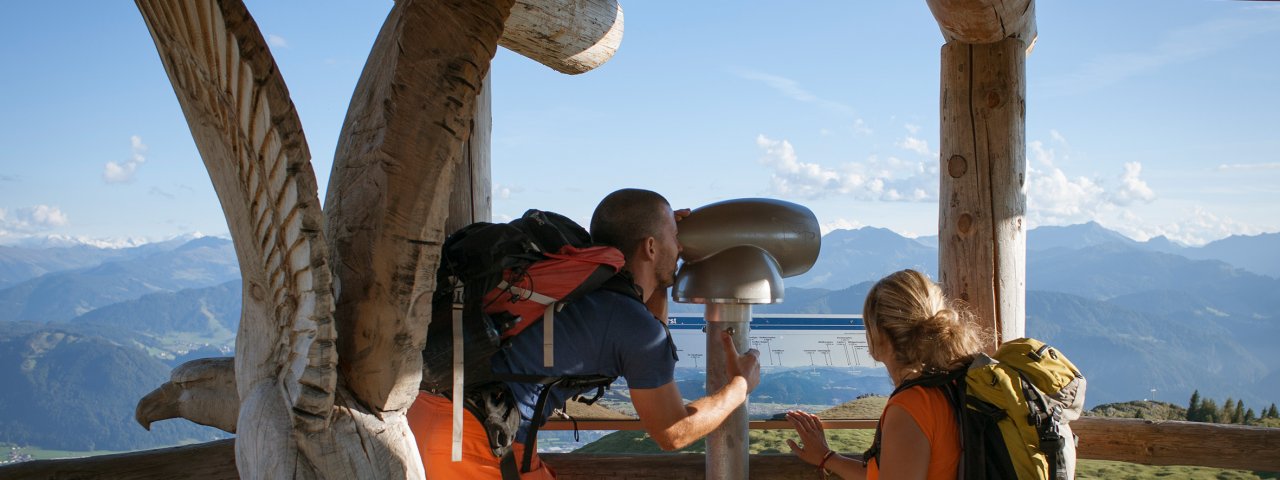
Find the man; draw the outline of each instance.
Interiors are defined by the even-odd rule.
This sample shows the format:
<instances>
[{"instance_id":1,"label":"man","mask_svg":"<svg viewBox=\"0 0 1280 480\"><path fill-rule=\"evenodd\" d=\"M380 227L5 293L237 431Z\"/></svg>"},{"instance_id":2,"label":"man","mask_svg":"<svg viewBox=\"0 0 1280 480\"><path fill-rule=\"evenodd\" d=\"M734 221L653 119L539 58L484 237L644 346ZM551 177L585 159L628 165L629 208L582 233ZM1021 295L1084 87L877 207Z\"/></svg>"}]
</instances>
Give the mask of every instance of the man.
<instances>
[{"instance_id":1,"label":"man","mask_svg":"<svg viewBox=\"0 0 1280 480\"><path fill-rule=\"evenodd\" d=\"M493 357L494 372L544 376L589 375L620 376L627 380L633 405L645 430L664 450L678 450L710 433L743 402L759 382L758 352L754 349L739 355L729 335L723 335L730 381L724 388L686 405L674 380L675 349L665 325L668 289L673 284L679 253L676 222L689 214L687 208L674 212L665 198L649 190L623 189L606 196L596 208L590 224L593 242L618 248L626 258L622 273L608 285L566 305L555 317L554 367L543 368L543 328L529 328L511 339L511 345ZM484 427L470 414L465 418L462 462L451 462L451 407L449 399L422 392L408 414L429 480L463 478L502 479L502 461L492 453ZM532 383L508 382L522 416L514 447L514 459L521 460L541 386ZM522 479L555 479L554 472L534 455L528 471L520 474ZM543 417L553 409L563 408L567 400L583 391L552 389Z\"/></svg>"}]
</instances>

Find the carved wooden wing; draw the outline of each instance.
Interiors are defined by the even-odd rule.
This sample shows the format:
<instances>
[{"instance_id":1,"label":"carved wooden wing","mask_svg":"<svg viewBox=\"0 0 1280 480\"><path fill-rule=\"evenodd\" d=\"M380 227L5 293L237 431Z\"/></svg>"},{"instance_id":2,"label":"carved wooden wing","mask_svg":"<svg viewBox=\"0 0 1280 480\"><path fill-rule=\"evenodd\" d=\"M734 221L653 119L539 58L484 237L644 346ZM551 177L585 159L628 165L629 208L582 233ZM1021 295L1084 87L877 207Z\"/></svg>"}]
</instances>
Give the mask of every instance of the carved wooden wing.
<instances>
[{"instance_id":1,"label":"carved wooden wing","mask_svg":"<svg viewBox=\"0 0 1280 480\"><path fill-rule=\"evenodd\" d=\"M136 0L151 33L226 216L243 276L244 300L235 361L237 391L241 399L259 381L279 381L296 422L318 429L326 424L333 405L336 380L332 288L316 182L302 129L284 82L260 32L241 0Z\"/></svg>"},{"instance_id":2,"label":"carved wooden wing","mask_svg":"<svg viewBox=\"0 0 1280 480\"><path fill-rule=\"evenodd\" d=\"M474 116L474 104L514 1L508 0L400 1L396 3L377 40L354 93L338 146L325 202L326 234L334 249L334 272L338 279L336 310L343 379L357 399L377 413L406 409L417 394L421 372L421 356L434 286L434 277L451 191L451 182Z\"/></svg>"}]
</instances>

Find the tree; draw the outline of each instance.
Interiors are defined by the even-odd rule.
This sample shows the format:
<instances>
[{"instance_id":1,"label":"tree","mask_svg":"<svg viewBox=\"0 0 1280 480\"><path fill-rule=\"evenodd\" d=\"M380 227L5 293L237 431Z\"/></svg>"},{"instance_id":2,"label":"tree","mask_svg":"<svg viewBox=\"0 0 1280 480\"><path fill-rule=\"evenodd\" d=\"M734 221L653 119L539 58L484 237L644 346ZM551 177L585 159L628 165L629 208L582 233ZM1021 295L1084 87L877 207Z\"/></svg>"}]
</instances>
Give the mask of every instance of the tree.
<instances>
[{"instance_id":1,"label":"tree","mask_svg":"<svg viewBox=\"0 0 1280 480\"><path fill-rule=\"evenodd\" d=\"M1216 403L1212 398L1203 401L1201 411L1203 417L1198 421L1212 423L1218 423L1219 415L1220 413Z\"/></svg>"},{"instance_id":2,"label":"tree","mask_svg":"<svg viewBox=\"0 0 1280 480\"><path fill-rule=\"evenodd\" d=\"M1244 416L1243 423L1247 425L1252 423L1257 420L1256 415L1253 409L1249 408L1246 412Z\"/></svg>"},{"instance_id":3,"label":"tree","mask_svg":"<svg viewBox=\"0 0 1280 480\"><path fill-rule=\"evenodd\" d=\"M1191 421L1203 421L1200 415L1201 401L1198 389L1192 393L1186 413L1186 420Z\"/></svg>"},{"instance_id":4,"label":"tree","mask_svg":"<svg viewBox=\"0 0 1280 480\"><path fill-rule=\"evenodd\" d=\"M1277 407L1275 403L1272 403L1265 416L1267 418L1280 418L1280 412L1277 411Z\"/></svg>"},{"instance_id":5,"label":"tree","mask_svg":"<svg viewBox=\"0 0 1280 480\"><path fill-rule=\"evenodd\" d=\"M1238 399L1233 410L1232 419L1232 423L1239 424L1243 424L1245 419L1244 414L1245 408L1241 399Z\"/></svg>"}]
</instances>

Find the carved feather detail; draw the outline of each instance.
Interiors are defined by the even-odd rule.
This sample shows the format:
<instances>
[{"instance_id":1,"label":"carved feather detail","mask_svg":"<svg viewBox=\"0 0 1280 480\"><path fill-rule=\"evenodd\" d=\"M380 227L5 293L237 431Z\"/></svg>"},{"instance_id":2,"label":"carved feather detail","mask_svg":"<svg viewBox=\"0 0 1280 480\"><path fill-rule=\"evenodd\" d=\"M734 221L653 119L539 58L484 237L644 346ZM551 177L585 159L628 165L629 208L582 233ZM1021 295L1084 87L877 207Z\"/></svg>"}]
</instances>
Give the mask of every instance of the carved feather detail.
<instances>
[{"instance_id":1,"label":"carved feather detail","mask_svg":"<svg viewBox=\"0 0 1280 480\"><path fill-rule=\"evenodd\" d=\"M137 4L149 28L226 215L243 276L244 302L236 355L236 384L242 399L257 381L278 380L296 421L312 432L326 426L333 406L337 375L332 286L317 186L300 122L283 80L257 26L240 0L137 0Z\"/></svg>"}]
</instances>

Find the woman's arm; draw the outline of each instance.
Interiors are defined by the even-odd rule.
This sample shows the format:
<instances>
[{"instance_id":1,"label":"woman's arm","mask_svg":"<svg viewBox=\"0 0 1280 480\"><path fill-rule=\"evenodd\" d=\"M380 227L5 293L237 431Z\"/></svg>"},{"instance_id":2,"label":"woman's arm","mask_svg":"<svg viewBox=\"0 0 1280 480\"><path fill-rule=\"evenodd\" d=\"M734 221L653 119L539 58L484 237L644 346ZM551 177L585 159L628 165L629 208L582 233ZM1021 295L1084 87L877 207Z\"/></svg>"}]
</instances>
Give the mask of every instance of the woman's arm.
<instances>
[{"instance_id":1,"label":"woman's arm","mask_svg":"<svg viewBox=\"0 0 1280 480\"><path fill-rule=\"evenodd\" d=\"M929 441L915 420L908 412L897 405L888 405L881 424L881 449L877 463L881 478L890 479L907 479L924 480L927 476L931 453L931 449Z\"/></svg>"}]
</instances>

